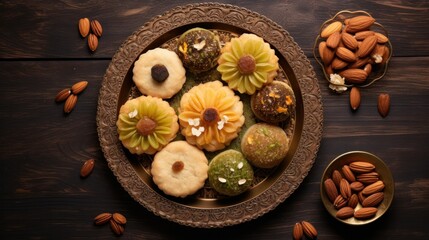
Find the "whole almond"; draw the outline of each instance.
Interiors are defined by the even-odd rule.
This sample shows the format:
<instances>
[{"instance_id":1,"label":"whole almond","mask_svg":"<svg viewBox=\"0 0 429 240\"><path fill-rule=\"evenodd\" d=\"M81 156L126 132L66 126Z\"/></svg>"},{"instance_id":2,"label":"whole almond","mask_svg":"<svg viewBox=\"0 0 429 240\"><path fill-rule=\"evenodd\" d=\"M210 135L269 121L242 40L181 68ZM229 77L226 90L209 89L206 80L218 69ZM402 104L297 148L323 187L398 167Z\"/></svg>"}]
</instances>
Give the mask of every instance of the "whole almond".
<instances>
[{"instance_id":1,"label":"whole almond","mask_svg":"<svg viewBox=\"0 0 429 240\"><path fill-rule=\"evenodd\" d=\"M372 70L372 65L369 63L367 63L364 68L363 70L368 74L366 75L370 75L370 74Z\"/></svg>"},{"instance_id":2,"label":"whole almond","mask_svg":"<svg viewBox=\"0 0 429 240\"><path fill-rule=\"evenodd\" d=\"M360 68L369 62L369 57L365 57L367 58L357 58L357 60L352 64L347 67L351 69L356 68Z\"/></svg>"},{"instance_id":3,"label":"whole almond","mask_svg":"<svg viewBox=\"0 0 429 240\"><path fill-rule=\"evenodd\" d=\"M331 66L332 65L328 65L324 66L325 73L329 76L331 76L329 75L334 73L334 72Z\"/></svg>"},{"instance_id":4,"label":"whole almond","mask_svg":"<svg viewBox=\"0 0 429 240\"><path fill-rule=\"evenodd\" d=\"M357 175L357 177L356 177L358 181L366 185L371 184L378 181L379 179L379 174L376 172L372 172L368 173L365 173Z\"/></svg>"},{"instance_id":5,"label":"whole almond","mask_svg":"<svg viewBox=\"0 0 429 240\"><path fill-rule=\"evenodd\" d=\"M354 217L358 219L367 219L373 217L377 212L377 208L373 207L364 207L354 212Z\"/></svg>"},{"instance_id":6,"label":"whole almond","mask_svg":"<svg viewBox=\"0 0 429 240\"><path fill-rule=\"evenodd\" d=\"M388 48L384 45L380 44L376 44L376 45L372 52L371 51L371 56L376 55L383 56L386 48Z\"/></svg>"},{"instance_id":7,"label":"whole almond","mask_svg":"<svg viewBox=\"0 0 429 240\"><path fill-rule=\"evenodd\" d=\"M351 18L350 19L347 23L347 31L353 33L364 30L368 29L375 21L375 19L371 17L367 16L359 16Z\"/></svg>"},{"instance_id":8,"label":"whole almond","mask_svg":"<svg viewBox=\"0 0 429 240\"><path fill-rule=\"evenodd\" d=\"M350 93L350 105L353 110L357 110L359 108L361 100L361 97L359 88L355 87L352 87ZM351 169L351 166L350 167Z\"/></svg>"},{"instance_id":9,"label":"whole almond","mask_svg":"<svg viewBox=\"0 0 429 240\"><path fill-rule=\"evenodd\" d=\"M350 169L348 165L344 165L341 170L342 170L343 175L349 182L353 182L357 180L356 179L353 173Z\"/></svg>"},{"instance_id":10,"label":"whole almond","mask_svg":"<svg viewBox=\"0 0 429 240\"><path fill-rule=\"evenodd\" d=\"M387 43L388 41L388 37L381 33L377 32L375 32L375 36L377 36L377 42L381 44Z\"/></svg>"},{"instance_id":11,"label":"whole almond","mask_svg":"<svg viewBox=\"0 0 429 240\"><path fill-rule=\"evenodd\" d=\"M384 64L389 60L390 54L390 50L386 45L385 48L384 55L382 56L382 60L380 64Z\"/></svg>"},{"instance_id":12,"label":"whole almond","mask_svg":"<svg viewBox=\"0 0 429 240\"><path fill-rule=\"evenodd\" d=\"M355 33L354 37L355 39L360 41L365 39L366 38L370 36L374 36L376 32L368 30L366 31L362 31Z\"/></svg>"},{"instance_id":13,"label":"whole almond","mask_svg":"<svg viewBox=\"0 0 429 240\"><path fill-rule=\"evenodd\" d=\"M347 62L352 62L356 61L356 57L354 53L350 50L344 47L338 47L335 53L339 58Z\"/></svg>"},{"instance_id":14,"label":"whole almond","mask_svg":"<svg viewBox=\"0 0 429 240\"><path fill-rule=\"evenodd\" d=\"M344 207L338 210L336 214L336 217L342 219L346 219L354 216L354 209L351 207L345 206L347 207Z\"/></svg>"},{"instance_id":15,"label":"whole almond","mask_svg":"<svg viewBox=\"0 0 429 240\"><path fill-rule=\"evenodd\" d=\"M95 160L93 159L88 159L90 160L86 160L82 166L80 172L80 176L83 178L85 178L90 175L94 168L95 164Z\"/></svg>"},{"instance_id":16,"label":"whole almond","mask_svg":"<svg viewBox=\"0 0 429 240\"><path fill-rule=\"evenodd\" d=\"M341 40L341 36L340 32L335 32L329 36L326 41L327 46L333 49L337 48Z\"/></svg>"},{"instance_id":17,"label":"whole almond","mask_svg":"<svg viewBox=\"0 0 429 240\"><path fill-rule=\"evenodd\" d=\"M90 32L88 39L88 45L89 49L93 52L97 49L98 45L98 40L97 36L91 33Z\"/></svg>"},{"instance_id":18,"label":"whole almond","mask_svg":"<svg viewBox=\"0 0 429 240\"><path fill-rule=\"evenodd\" d=\"M324 181L324 185L325 191L330 201L333 203L338 195L338 191L335 185L335 184L331 178L329 178Z\"/></svg>"},{"instance_id":19,"label":"whole almond","mask_svg":"<svg viewBox=\"0 0 429 240\"><path fill-rule=\"evenodd\" d=\"M384 118L385 117L388 115L390 108L390 98L389 94L385 93L380 93L378 97L378 106L377 104L379 114Z\"/></svg>"},{"instance_id":20,"label":"whole almond","mask_svg":"<svg viewBox=\"0 0 429 240\"><path fill-rule=\"evenodd\" d=\"M348 64L348 63L344 61L337 57L335 57L332 62L331 64L332 68L333 69L337 70L345 68Z\"/></svg>"},{"instance_id":21,"label":"whole almond","mask_svg":"<svg viewBox=\"0 0 429 240\"><path fill-rule=\"evenodd\" d=\"M127 220L125 216L119 213L114 213L113 216L113 220L120 224L124 225L125 223L126 225Z\"/></svg>"},{"instance_id":22,"label":"whole almond","mask_svg":"<svg viewBox=\"0 0 429 240\"><path fill-rule=\"evenodd\" d=\"M344 199L349 199L351 196L351 189L349 183L346 179L342 179L340 183L340 192Z\"/></svg>"},{"instance_id":23,"label":"whole almond","mask_svg":"<svg viewBox=\"0 0 429 240\"><path fill-rule=\"evenodd\" d=\"M342 195L338 195L333 204L336 209L339 209L347 205L348 202L347 201Z\"/></svg>"},{"instance_id":24,"label":"whole almond","mask_svg":"<svg viewBox=\"0 0 429 240\"><path fill-rule=\"evenodd\" d=\"M361 58L368 56L373 50L375 47L377 43L377 37L375 36L370 36L366 38L365 38L356 53L357 56Z\"/></svg>"},{"instance_id":25,"label":"whole almond","mask_svg":"<svg viewBox=\"0 0 429 240\"><path fill-rule=\"evenodd\" d=\"M332 49L328 48L325 41L321 41L319 45L319 54L321 58L324 65L329 65L333 59L335 54L335 53Z\"/></svg>"},{"instance_id":26,"label":"whole almond","mask_svg":"<svg viewBox=\"0 0 429 240\"><path fill-rule=\"evenodd\" d=\"M347 48L351 50L355 50L358 46L357 40L350 34L346 32L342 32L341 36L342 42Z\"/></svg>"},{"instance_id":27,"label":"whole almond","mask_svg":"<svg viewBox=\"0 0 429 240\"><path fill-rule=\"evenodd\" d=\"M88 18L81 18L80 20L79 18L78 26L80 34L84 39L88 34L90 30L90 22Z\"/></svg>"},{"instance_id":28,"label":"whole almond","mask_svg":"<svg viewBox=\"0 0 429 240\"><path fill-rule=\"evenodd\" d=\"M296 240L301 240L303 236L303 229L301 223L297 222L297 224L296 222L293 228L293 239Z\"/></svg>"},{"instance_id":29,"label":"whole almond","mask_svg":"<svg viewBox=\"0 0 429 240\"><path fill-rule=\"evenodd\" d=\"M348 201L348 206L354 209L358 204L359 203L359 199L357 194L352 194Z\"/></svg>"},{"instance_id":30,"label":"whole almond","mask_svg":"<svg viewBox=\"0 0 429 240\"><path fill-rule=\"evenodd\" d=\"M363 193L362 191L358 193L358 198L360 203L362 204L363 202L366 198L366 197Z\"/></svg>"},{"instance_id":31,"label":"whole almond","mask_svg":"<svg viewBox=\"0 0 429 240\"><path fill-rule=\"evenodd\" d=\"M376 167L372 164L368 162L358 161L357 161L350 163L349 166L352 171L358 173L365 173L372 172L375 168Z\"/></svg>"},{"instance_id":32,"label":"whole almond","mask_svg":"<svg viewBox=\"0 0 429 240\"><path fill-rule=\"evenodd\" d=\"M379 180L379 181L373 183L365 187L362 191L363 194L367 196L373 194L377 192L379 192L384 189L385 185L384 185L383 181Z\"/></svg>"},{"instance_id":33,"label":"whole almond","mask_svg":"<svg viewBox=\"0 0 429 240\"><path fill-rule=\"evenodd\" d=\"M98 215L94 218L94 224L97 225L102 225L106 223L112 218L112 214L110 213L102 213Z\"/></svg>"},{"instance_id":34,"label":"whole almond","mask_svg":"<svg viewBox=\"0 0 429 240\"><path fill-rule=\"evenodd\" d=\"M343 178L341 174L338 170L334 170L332 174L332 179L337 187L339 188L341 179Z\"/></svg>"},{"instance_id":35,"label":"whole almond","mask_svg":"<svg viewBox=\"0 0 429 240\"><path fill-rule=\"evenodd\" d=\"M76 95L80 94L81 92L85 90L88 84L88 81L82 81L75 83L71 88L72 93Z\"/></svg>"},{"instance_id":36,"label":"whole almond","mask_svg":"<svg viewBox=\"0 0 429 240\"><path fill-rule=\"evenodd\" d=\"M113 232L118 236L122 235L124 231L124 227L112 219L110 219L110 226Z\"/></svg>"},{"instance_id":37,"label":"whole almond","mask_svg":"<svg viewBox=\"0 0 429 240\"><path fill-rule=\"evenodd\" d=\"M64 109L63 109L65 113L69 113L73 110L76 105L78 97L76 95L72 94L66 99L64 106Z\"/></svg>"},{"instance_id":38,"label":"whole almond","mask_svg":"<svg viewBox=\"0 0 429 240\"><path fill-rule=\"evenodd\" d=\"M56 103L57 102L61 102L64 101L70 96L71 92L70 88L66 88L58 92L55 98Z\"/></svg>"},{"instance_id":39,"label":"whole almond","mask_svg":"<svg viewBox=\"0 0 429 240\"><path fill-rule=\"evenodd\" d=\"M339 73L340 76L344 77L346 82L350 83L359 84L363 83L367 79L368 75L364 70L360 69L347 69L340 72Z\"/></svg>"},{"instance_id":40,"label":"whole almond","mask_svg":"<svg viewBox=\"0 0 429 240\"><path fill-rule=\"evenodd\" d=\"M378 192L369 196L363 200L362 205L364 207L374 207L378 206L383 200L384 198L384 193L382 192Z\"/></svg>"},{"instance_id":41,"label":"whole almond","mask_svg":"<svg viewBox=\"0 0 429 240\"><path fill-rule=\"evenodd\" d=\"M339 21L335 21L327 26L322 30L321 34L320 34L322 38L327 38L331 35L336 32L340 32L342 28L343 24Z\"/></svg>"},{"instance_id":42,"label":"whole almond","mask_svg":"<svg viewBox=\"0 0 429 240\"><path fill-rule=\"evenodd\" d=\"M303 221L301 222L303 230L303 231L306 237L310 239L317 239L317 235L318 235L316 228L309 222L307 221Z\"/></svg>"},{"instance_id":43,"label":"whole almond","mask_svg":"<svg viewBox=\"0 0 429 240\"><path fill-rule=\"evenodd\" d=\"M92 20L90 24L91 29L94 34L98 37L101 37L102 35L103 29L99 21L97 20Z\"/></svg>"},{"instance_id":44,"label":"whole almond","mask_svg":"<svg viewBox=\"0 0 429 240\"><path fill-rule=\"evenodd\" d=\"M359 192L366 186L362 185L364 184L358 181L356 181L351 183L350 184L350 188L353 189L351 190L355 192Z\"/></svg>"}]
</instances>

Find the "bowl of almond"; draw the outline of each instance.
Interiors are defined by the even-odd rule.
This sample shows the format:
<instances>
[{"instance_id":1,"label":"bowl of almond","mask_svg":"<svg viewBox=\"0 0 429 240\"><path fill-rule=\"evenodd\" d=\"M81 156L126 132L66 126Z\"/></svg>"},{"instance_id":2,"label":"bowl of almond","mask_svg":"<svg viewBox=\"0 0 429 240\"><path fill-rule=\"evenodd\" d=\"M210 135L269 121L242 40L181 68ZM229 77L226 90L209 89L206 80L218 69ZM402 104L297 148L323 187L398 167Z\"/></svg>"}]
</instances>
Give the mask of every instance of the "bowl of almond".
<instances>
[{"instance_id":1,"label":"bowl of almond","mask_svg":"<svg viewBox=\"0 0 429 240\"><path fill-rule=\"evenodd\" d=\"M316 60L323 70L324 75L328 82L331 89L337 92L345 92L350 86L366 87L383 78L387 71L389 61L392 55L392 46L388 36L387 30L368 13L364 11L352 11L344 10L339 12L332 18L323 23L316 38L313 49L313 54Z\"/></svg>"},{"instance_id":2,"label":"bowl of almond","mask_svg":"<svg viewBox=\"0 0 429 240\"><path fill-rule=\"evenodd\" d=\"M326 168L322 176L320 188L321 198L324 205L328 212L336 219L346 224L353 225L362 225L370 223L378 219L387 211L391 204L394 196L394 181L391 172L386 164L378 157L368 152L360 151L352 151L343 154L335 158Z\"/></svg>"}]
</instances>

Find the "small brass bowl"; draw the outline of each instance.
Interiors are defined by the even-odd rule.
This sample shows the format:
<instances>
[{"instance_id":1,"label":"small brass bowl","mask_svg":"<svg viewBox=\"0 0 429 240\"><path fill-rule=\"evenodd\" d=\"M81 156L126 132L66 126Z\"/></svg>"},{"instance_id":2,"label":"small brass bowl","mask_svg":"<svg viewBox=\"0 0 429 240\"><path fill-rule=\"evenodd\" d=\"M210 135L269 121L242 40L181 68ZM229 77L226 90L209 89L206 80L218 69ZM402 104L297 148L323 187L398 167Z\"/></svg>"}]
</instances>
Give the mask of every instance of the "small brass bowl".
<instances>
[{"instance_id":1,"label":"small brass bowl","mask_svg":"<svg viewBox=\"0 0 429 240\"><path fill-rule=\"evenodd\" d=\"M370 153L362 151L352 151L343 154L335 158L327 167L324 172L322 176L320 187L321 198L324 205L327 211L337 220L346 224L353 225L362 225L370 223L378 219L387 211L391 204L394 196L394 181L391 173L388 167L381 159L374 155ZM375 216L371 218L362 220L353 217L346 219L341 219L336 217L337 210L334 206L330 201L328 197L324 188L324 182L326 179L331 177L334 170L339 170L341 173L341 169L343 165L358 161L369 162L375 166L375 171L380 175L380 179L384 182L385 186L384 191L384 198L382 202L377 206L378 210ZM355 209L355 211L363 207L361 205L360 202Z\"/></svg>"},{"instance_id":2,"label":"small brass bowl","mask_svg":"<svg viewBox=\"0 0 429 240\"><path fill-rule=\"evenodd\" d=\"M320 42L327 40L320 37L320 33L325 27L333 22L338 21L344 23L344 20L350 18L358 16L368 16L372 17L368 12L362 11L354 11L344 10L339 12L333 17L324 22L321 26L319 33L316 38L314 43L313 50L313 54L316 60L321 67L323 71L326 80L331 84L329 75L326 71L323 63L319 54L319 46ZM357 86L362 88L367 87L371 85L377 81L383 78L387 71L389 62L392 56L393 51L391 42L389 38L389 42L385 43L389 50L389 54L384 64L380 65L373 65L371 74L368 77L364 83L358 84L346 84L342 86L348 87ZM384 26L377 22L375 22L370 29L370 30L381 33L388 37L388 33Z\"/></svg>"}]
</instances>

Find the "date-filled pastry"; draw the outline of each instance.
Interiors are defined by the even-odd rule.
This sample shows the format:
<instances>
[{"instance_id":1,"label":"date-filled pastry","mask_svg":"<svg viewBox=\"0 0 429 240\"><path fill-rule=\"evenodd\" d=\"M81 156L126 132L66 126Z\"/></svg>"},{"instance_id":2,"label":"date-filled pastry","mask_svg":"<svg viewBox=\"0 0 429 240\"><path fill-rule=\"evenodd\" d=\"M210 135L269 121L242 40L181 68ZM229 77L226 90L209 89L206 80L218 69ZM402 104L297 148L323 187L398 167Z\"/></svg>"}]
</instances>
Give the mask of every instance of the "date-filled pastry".
<instances>
[{"instance_id":1,"label":"date-filled pastry","mask_svg":"<svg viewBox=\"0 0 429 240\"><path fill-rule=\"evenodd\" d=\"M154 159L151 165L151 172L154 182L165 194L177 197L181 197L183 198L194 193L203 187L208 176L208 161L203 151L190 144L185 141L173 141L155 155Z\"/></svg>"},{"instance_id":2,"label":"date-filled pastry","mask_svg":"<svg viewBox=\"0 0 429 240\"><path fill-rule=\"evenodd\" d=\"M174 139L178 131L179 126L177 122L178 118L173 108L168 103L159 98L148 96L140 96L140 97L127 101L120 109L118 119L116 124L119 135L119 138L124 146L132 153L139 154L153 154L161 149L173 139Z\"/></svg>"},{"instance_id":3,"label":"date-filled pastry","mask_svg":"<svg viewBox=\"0 0 429 240\"><path fill-rule=\"evenodd\" d=\"M228 83L229 87L242 93L252 94L264 85L270 83L277 76L278 64L278 58L275 54L274 50L270 48L269 44L265 42L262 38L252 34L242 34L240 37L231 39L222 49L220 57L218 61L219 65L217 69L221 74L222 80Z\"/></svg>"},{"instance_id":4,"label":"date-filled pastry","mask_svg":"<svg viewBox=\"0 0 429 240\"><path fill-rule=\"evenodd\" d=\"M175 52L161 48L155 48L141 55L134 65L133 72L133 81L142 94L165 99L169 99L181 89L186 79L186 72L181 61Z\"/></svg>"},{"instance_id":5,"label":"date-filled pastry","mask_svg":"<svg viewBox=\"0 0 429 240\"><path fill-rule=\"evenodd\" d=\"M231 141L237 137L245 119L243 115L243 104L230 88L223 86L220 81L213 81L195 86L181 97L179 111L179 121L181 128L181 132L189 143L207 151L214 151L222 149L229 145Z\"/></svg>"}]
</instances>

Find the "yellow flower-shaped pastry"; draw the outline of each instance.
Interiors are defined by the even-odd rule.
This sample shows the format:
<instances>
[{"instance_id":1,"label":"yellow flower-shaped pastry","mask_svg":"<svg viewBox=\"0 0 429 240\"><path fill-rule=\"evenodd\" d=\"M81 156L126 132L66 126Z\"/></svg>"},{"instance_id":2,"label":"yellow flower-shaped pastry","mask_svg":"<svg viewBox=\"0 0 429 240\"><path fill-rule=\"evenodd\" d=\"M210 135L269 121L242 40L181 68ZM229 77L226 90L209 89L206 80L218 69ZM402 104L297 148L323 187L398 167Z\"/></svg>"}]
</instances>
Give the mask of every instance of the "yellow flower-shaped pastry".
<instances>
[{"instance_id":1,"label":"yellow flower-shaped pastry","mask_svg":"<svg viewBox=\"0 0 429 240\"><path fill-rule=\"evenodd\" d=\"M173 108L165 101L157 97L145 96L141 96L139 97L128 101L122 106L121 106L117 122L117 129L119 134L119 138L124 146L132 153L139 154L153 154L160 150L172 140L174 139L179 129L178 118Z\"/></svg>"},{"instance_id":2,"label":"yellow flower-shaped pastry","mask_svg":"<svg viewBox=\"0 0 429 240\"><path fill-rule=\"evenodd\" d=\"M179 123L182 128L181 132L189 143L195 145L201 149L209 151L214 151L222 149L231 143L231 141L237 137L245 119L243 115L243 104L230 88L223 86L220 81L214 81L195 86L182 96L179 109Z\"/></svg>"},{"instance_id":3,"label":"yellow flower-shaped pastry","mask_svg":"<svg viewBox=\"0 0 429 240\"><path fill-rule=\"evenodd\" d=\"M241 93L253 94L257 90L261 88L265 84L271 83L277 75L278 65L278 58L275 54L274 50L270 48L269 44L265 42L262 38L252 34L243 34L238 38L234 38L223 47L221 55L218 61L219 66L216 68L221 74L222 80L226 81L231 89L237 90Z\"/></svg>"}]
</instances>

